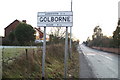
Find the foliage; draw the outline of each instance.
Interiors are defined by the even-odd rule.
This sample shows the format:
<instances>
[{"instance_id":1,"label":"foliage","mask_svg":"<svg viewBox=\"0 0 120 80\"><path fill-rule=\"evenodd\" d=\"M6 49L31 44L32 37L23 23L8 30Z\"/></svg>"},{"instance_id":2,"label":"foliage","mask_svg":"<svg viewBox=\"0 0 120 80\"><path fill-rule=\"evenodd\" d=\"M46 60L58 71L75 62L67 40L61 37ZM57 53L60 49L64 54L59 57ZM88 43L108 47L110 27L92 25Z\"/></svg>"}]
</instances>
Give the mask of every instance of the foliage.
<instances>
[{"instance_id":1,"label":"foliage","mask_svg":"<svg viewBox=\"0 0 120 80\"><path fill-rule=\"evenodd\" d=\"M60 42L64 43L65 38L61 37L53 36L55 35L50 34L50 43L57 44L58 43L62 43Z\"/></svg>"},{"instance_id":2,"label":"foliage","mask_svg":"<svg viewBox=\"0 0 120 80\"><path fill-rule=\"evenodd\" d=\"M3 41L2 39L2 45L7 46L9 46L11 44L9 40L8 39L4 39Z\"/></svg>"},{"instance_id":3,"label":"foliage","mask_svg":"<svg viewBox=\"0 0 120 80\"><path fill-rule=\"evenodd\" d=\"M50 40L49 43L56 44L60 43L64 43L65 41L65 35L66 31L64 27L55 27L53 28L52 28L50 33L49 36ZM68 33L68 41L70 41L70 33ZM73 42L72 38L71 41L72 42Z\"/></svg>"},{"instance_id":4,"label":"foliage","mask_svg":"<svg viewBox=\"0 0 120 80\"><path fill-rule=\"evenodd\" d=\"M118 25L116 29L113 33L113 39L116 46L117 47L119 47L120 45L120 27Z\"/></svg>"},{"instance_id":5,"label":"foliage","mask_svg":"<svg viewBox=\"0 0 120 80\"><path fill-rule=\"evenodd\" d=\"M119 26L120 24L120 19L119 17L118 24Z\"/></svg>"},{"instance_id":6,"label":"foliage","mask_svg":"<svg viewBox=\"0 0 120 80\"><path fill-rule=\"evenodd\" d=\"M9 34L9 39L11 43L15 40L15 36L14 31Z\"/></svg>"},{"instance_id":7,"label":"foliage","mask_svg":"<svg viewBox=\"0 0 120 80\"><path fill-rule=\"evenodd\" d=\"M91 46L100 46L101 45L102 47L101 42L101 41L103 37L102 29L98 26L96 26L93 31L92 39L91 41L89 37L88 36L86 43L85 41L86 45Z\"/></svg>"},{"instance_id":8,"label":"foliage","mask_svg":"<svg viewBox=\"0 0 120 80\"><path fill-rule=\"evenodd\" d=\"M84 42L87 46L91 46L102 47L114 47L113 38L112 37L108 37L103 35L102 30L99 26L96 26L93 31L92 40L89 39L89 36L86 42Z\"/></svg>"},{"instance_id":9,"label":"foliage","mask_svg":"<svg viewBox=\"0 0 120 80\"><path fill-rule=\"evenodd\" d=\"M63 42L64 44L65 37L64 39L65 35L65 29L62 27L55 27L51 29L50 36L50 43L56 43L54 44L59 43Z\"/></svg>"},{"instance_id":10,"label":"foliage","mask_svg":"<svg viewBox=\"0 0 120 80\"><path fill-rule=\"evenodd\" d=\"M104 47L111 47L118 48L120 45L120 18L118 21L118 25L116 29L113 33L113 36L111 37L103 36L102 31L102 29L98 26L95 27L93 31L94 32L92 36L92 40L91 40L88 38L86 42L84 42L87 46L91 46Z\"/></svg>"},{"instance_id":11,"label":"foliage","mask_svg":"<svg viewBox=\"0 0 120 80\"><path fill-rule=\"evenodd\" d=\"M32 43L35 39L35 31L32 26L24 23L20 23L16 28L15 30L15 34L16 38L20 44L21 45L28 45Z\"/></svg>"},{"instance_id":12,"label":"foliage","mask_svg":"<svg viewBox=\"0 0 120 80\"><path fill-rule=\"evenodd\" d=\"M95 39L99 39L103 36L102 29L98 26L97 25L94 29L94 32L92 36L93 40Z\"/></svg>"},{"instance_id":13,"label":"foliage","mask_svg":"<svg viewBox=\"0 0 120 80\"><path fill-rule=\"evenodd\" d=\"M6 54L3 59L4 59L9 55L9 57L13 55L10 55L10 54L14 52L15 53L16 51L18 55L19 53L19 57L17 54L16 59L17 60L13 60L10 64L7 64L3 63L3 76L2 74L3 79L4 79L8 78L7 79L11 78L11 79L15 78L20 79L26 78L30 78L32 79L37 78L41 79L42 78L41 74L42 76L42 49L40 48L33 48L35 49L29 48L28 50L28 54L26 57L25 49L20 49L20 52L17 48L15 52L14 49L10 49L13 51L11 53L10 51L8 55L8 51L5 51L6 49L3 51L7 53ZM45 78L50 78L52 79L57 78L59 80L63 80L64 74L64 49L63 44L51 44L46 47L46 51L45 68ZM68 59L68 78L78 78L79 76L79 55L78 53L74 51L74 49L72 50L73 52L72 58L73 56L72 60ZM74 48L76 45L76 41L73 45Z\"/></svg>"},{"instance_id":14,"label":"foliage","mask_svg":"<svg viewBox=\"0 0 120 80\"><path fill-rule=\"evenodd\" d=\"M34 44L35 36L35 31L32 26L25 23L21 23L23 22L19 23L15 29L11 32L10 33L8 36L9 37L4 38L3 43L2 41L2 45L8 45L6 46L11 45L9 46L13 45L15 46L22 45L36 45Z\"/></svg>"},{"instance_id":15,"label":"foliage","mask_svg":"<svg viewBox=\"0 0 120 80\"><path fill-rule=\"evenodd\" d=\"M58 37L62 38L60 37L65 37L65 32L66 32L64 27L54 27L51 29L51 33L49 33L55 36Z\"/></svg>"}]
</instances>

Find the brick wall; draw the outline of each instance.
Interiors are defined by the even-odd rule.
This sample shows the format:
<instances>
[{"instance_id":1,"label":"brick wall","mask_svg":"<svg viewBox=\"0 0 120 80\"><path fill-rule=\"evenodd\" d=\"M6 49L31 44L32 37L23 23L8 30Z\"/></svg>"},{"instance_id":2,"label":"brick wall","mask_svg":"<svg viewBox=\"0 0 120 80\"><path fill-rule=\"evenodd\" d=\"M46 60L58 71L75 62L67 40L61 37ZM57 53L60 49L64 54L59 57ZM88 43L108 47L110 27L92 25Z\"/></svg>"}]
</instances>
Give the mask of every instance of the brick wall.
<instances>
[{"instance_id":1,"label":"brick wall","mask_svg":"<svg viewBox=\"0 0 120 80\"><path fill-rule=\"evenodd\" d=\"M17 20L16 20L13 22L5 28L5 37L9 35L11 31L12 32L20 22Z\"/></svg>"},{"instance_id":2,"label":"brick wall","mask_svg":"<svg viewBox=\"0 0 120 80\"><path fill-rule=\"evenodd\" d=\"M96 49L109 52L120 54L120 48L111 48L99 47L93 47L91 48Z\"/></svg>"}]
</instances>

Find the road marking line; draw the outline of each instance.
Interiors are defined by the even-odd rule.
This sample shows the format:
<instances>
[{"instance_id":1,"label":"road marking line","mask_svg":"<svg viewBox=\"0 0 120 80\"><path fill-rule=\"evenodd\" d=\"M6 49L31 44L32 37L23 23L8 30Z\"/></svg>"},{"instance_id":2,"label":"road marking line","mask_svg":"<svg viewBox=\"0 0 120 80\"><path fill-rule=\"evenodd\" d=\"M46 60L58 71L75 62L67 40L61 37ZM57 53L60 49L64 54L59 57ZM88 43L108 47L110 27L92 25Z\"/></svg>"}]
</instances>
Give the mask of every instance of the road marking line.
<instances>
[{"instance_id":1,"label":"road marking line","mask_svg":"<svg viewBox=\"0 0 120 80\"><path fill-rule=\"evenodd\" d=\"M97 54L93 54L89 53L89 54L86 55L95 55Z\"/></svg>"},{"instance_id":2,"label":"road marking line","mask_svg":"<svg viewBox=\"0 0 120 80\"><path fill-rule=\"evenodd\" d=\"M100 55L110 60L114 60L112 58L99 54Z\"/></svg>"}]
</instances>

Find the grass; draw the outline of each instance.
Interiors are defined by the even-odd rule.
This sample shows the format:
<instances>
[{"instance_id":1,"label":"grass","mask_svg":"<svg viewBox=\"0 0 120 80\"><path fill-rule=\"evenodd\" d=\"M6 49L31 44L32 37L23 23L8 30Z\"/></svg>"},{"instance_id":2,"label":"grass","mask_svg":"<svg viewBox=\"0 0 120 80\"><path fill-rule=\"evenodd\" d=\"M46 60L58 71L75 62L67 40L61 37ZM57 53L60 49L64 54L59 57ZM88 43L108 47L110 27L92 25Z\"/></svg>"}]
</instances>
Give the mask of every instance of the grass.
<instances>
[{"instance_id":1,"label":"grass","mask_svg":"<svg viewBox=\"0 0 120 80\"><path fill-rule=\"evenodd\" d=\"M68 62L68 76L71 78L79 78L79 70L80 66L79 61L79 53L75 51L72 56L72 59L69 59Z\"/></svg>"},{"instance_id":2,"label":"grass","mask_svg":"<svg viewBox=\"0 0 120 80\"><path fill-rule=\"evenodd\" d=\"M30 76L35 72L38 73L37 72L40 67L39 67L41 62L39 62L39 57L40 57L38 53L38 55L34 55L35 60L34 58L33 60L33 52L32 54L33 50L34 49L28 49L28 54L27 58L26 55L24 51L24 48L23 51L22 49L20 53L21 55L17 57L15 61L14 60L12 64L3 64L3 78L22 78L20 77L25 78L31 77ZM36 50L38 51L37 48ZM33 73L32 71L33 71L34 71ZM29 73L31 74L28 74Z\"/></svg>"},{"instance_id":3,"label":"grass","mask_svg":"<svg viewBox=\"0 0 120 80\"><path fill-rule=\"evenodd\" d=\"M21 54L25 54L26 53L25 50L27 48L4 48L2 52L2 57L5 63L8 59L17 57L21 55ZM31 47L30 49L32 49ZM28 49L29 49L29 48L28 47ZM35 50L36 50L36 49L35 48Z\"/></svg>"},{"instance_id":4,"label":"grass","mask_svg":"<svg viewBox=\"0 0 120 80\"><path fill-rule=\"evenodd\" d=\"M13 50L11 49L5 49L4 59L8 57L12 57L17 56L16 60L15 60L10 64L3 64L3 78L41 78L42 76L41 77L42 69L42 50L39 48L33 49L35 50L31 49L28 49L28 53L26 58L26 56L24 48L22 49L16 49L18 50L14 49ZM60 80L62 80L64 77L64 45L62 44L55 44L53 45L54 44L47 46L46 51L47 49L46 53L45 68L45 78L56 78ZM78 69L79 71L79 61L78 57L79 57L77 52L76 51L74 46L73 49L72 59L68 59L68 73L67 77L70 78L78 78L79 74ZM8 53L9 51L9 55Z\"/></svg>"},{"instance_id":5,"label":"grass","mask_svg":"<svg viewBox=\"0 0 120 80\"><path fill-rule=\"evenodd\" d=\"M18 48L4 48L4 49L2 54L3 60L7 60L7 59L15 57L20 55L23 50L24 49Z\"/></svg>"}]
</instances>

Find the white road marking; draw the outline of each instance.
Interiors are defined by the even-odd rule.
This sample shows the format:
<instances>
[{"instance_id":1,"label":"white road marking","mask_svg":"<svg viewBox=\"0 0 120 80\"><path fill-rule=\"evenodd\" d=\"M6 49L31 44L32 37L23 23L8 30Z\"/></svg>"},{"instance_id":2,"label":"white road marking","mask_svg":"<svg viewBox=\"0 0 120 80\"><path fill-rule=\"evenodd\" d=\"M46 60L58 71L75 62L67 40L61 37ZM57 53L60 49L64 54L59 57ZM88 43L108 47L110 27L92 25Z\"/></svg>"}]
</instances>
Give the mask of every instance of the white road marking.
<instances>
[{"instance_id":1,"label":"white road marking","mask_svg":"<svg viewBox=\"0 0 120 80\"><path fill-rule=\"evenodd\" d=\"M97 54L93 54L89 53L89 54L86 55L95 55Z\"/></svg>"},{"instance_id":2,"label":"white road marking","mask_svg":"<svg viewBox=\"0 0 120 80\"><path fill-rule=\"evenodd\" d=\"M110 60L114 60L113 59L107 56L100 54L99 55L104 57Z\"/></svg>"}]
</instances>

